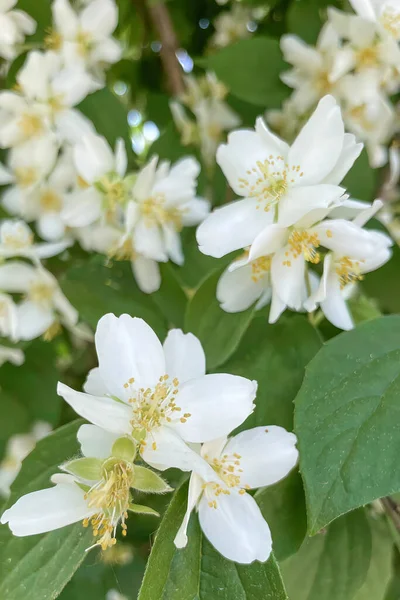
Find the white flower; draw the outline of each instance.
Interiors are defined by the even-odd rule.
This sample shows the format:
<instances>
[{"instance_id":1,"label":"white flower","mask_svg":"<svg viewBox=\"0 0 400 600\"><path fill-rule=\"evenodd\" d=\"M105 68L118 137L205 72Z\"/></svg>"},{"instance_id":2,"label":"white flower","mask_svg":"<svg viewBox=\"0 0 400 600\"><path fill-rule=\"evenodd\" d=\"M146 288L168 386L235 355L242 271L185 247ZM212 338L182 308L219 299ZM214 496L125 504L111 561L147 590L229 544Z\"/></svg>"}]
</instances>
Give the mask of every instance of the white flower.
<instances>
[{"instance_id":1,"label":"white flower","mask_svg":"<svg viewBox=\"0 0 400 600\"><path fill-rule=\"evenodd\" d=\"M47 436L51 430L51 426L45 422L38 421L33 426L31 432L24 434L18 434L13 436L8 440L3 460L0 463L0 496L7 497L10 492L10 487L20 470L23 461L34 448L37 442Z\"/></svg>"},{"instance_id":2,"label":"white flower","mask_svg":"<svg viewBox=\"0 0 400 600\"><path fill-rule=\"evenodd\" d=\"M0 148L7 148L13 147L32 139L37 139L47 134L50 124L46 107L37 103L33 103L19 94L9 90L5 90L0 93Z\"/></svg>"},{"instance_id":3,"label":"white flower","mask_svg":"<svg viewBox=\"0 0 400 600\"><path fill-rule=\"evenodd\" d=\"M338 185L361 152L362 144L356 144L354 136L345 133L340 110L332 96L326 96L320 102L316 110L301 131L291 147L270 132L260 117L256 121L256 131L238 130L228 135L228 144L219 146L217 160L234 192L244 198L214 211L197 229L197 239L202 252L217 258L235 250L251 246L278 215L281 224L289 228L308 214L308 221L315 222L327 214L330 208L339 203L345 191Z\"/></svg>"},{"instance_id":4,"label":"white flower","mask_svg":"<svg viewBox=\"0 0 400 600\"><path fill-rule=\"evenodd\" d=\"M350 0L350 3L357 14L361 17L372 22L375 22L398 41L400 37L400 6L398 0Z\"/></svg>"},{"instance_id":5,"label":"white flower","mask_svg":"<svg viewBox=\"0 0 400 600\"><path fill-rule=\"evenodd\" d=\"M375 270L387 262L392 254L390 248L392 241L387 235L377 231L360 229L384 204L380 201L375 201L371 207L359 213L352 223L341 220L327 221L321 224L321 228L328 226L333 238L342 228L343 239L330 246L332 251L325 256L323 275L318 287L305 304L305 308L310 311L315 310L318 303L329 321L338 328L348 330L354 328L354 323L345 299L351 296L350 291L358 281L363 279L364 274Z\"/></svg>"},{"instance_id":6,"label":"white flower","mask_svg":"<svg viewBox=\"0 0 400 600\"><path fill-rule=\"evenodd\" d=\"M30 340L44 334L49 338L56 333L60 322L69 328L73 328L78 320L78 314L61 291L54 276L42 267L34 267L23 262L11 261L0 266L0 289L6 292L24 294L25 298L17 306L17 338L23 340Z\"/></svg>"},{"instance_id":7,"label":"white flower","mask_svg":"<svg viewBox=\"0 0 400 600\"><path fill-rule=\"evenodd\" d=\"M17 98L21 96L32 104L39 106L46 111L49 122L56 130L61 139L73 142L84 134L93 131L93 125L80 112L73 108L78 104L90 93L94 91L99 87L92 77L79 66L70 66L64 67L60 58L55 52L45 52L33 51L28 54L27 60L16 76L20 92L15 94ZM22 118L26 110L22 103L17 101L15 106L14 119Z\"/></svg>"},{"instance_id":8,"label":"white flower","mask_svg":"<svg viewBox=\"0 0 400 600\"><path fill-rule=\"evenodd\" d=\"M339 78L343 74L340 70L341 65L337 64L337 55L339 48L339 37L332 24L328 23L321 29L315 49L294 35L282 35L280 43L284 58L288 63L292 64L294 68L281 74L282 81L287 85L295 89L290 101L296 108L297 113L301 114L313 108L322 96L329 93L336 95L340 84Z\"/></svg>"},{"instance_id":9,"label":"white flower","mask_svg":"<svg viewBox=\"0 0 400 600\"><path fill-rule=\"evenodd\" d=\"M74 10L68 0L55 0L52 5L54 25L54 30L47 40L51 48L60 53L67 64L75 65L80 64L84 67L93 70L95 74L101 77L105 65L117 62L121 57L122 51L119 43L111 35L118 24L118 9L114 0L94 0L79 13Z\"/></svg>"},{"instance_id":10,"label":"white flower","mask_svg":"<svg viewBox=\"0 0 400 600\"><path fill-rule=\"evenodd\" d=\"M46 243L41 243L35 244L32 231L24 221L15 219L13 220L5 220L0 223L0 258L23 257L29 258L35 261L54 256L58 254L71 245L71 241L65 241L52 244Z\"/></svg>"},{"instance_id":11,"label":"white flower","mask_svg":"<svg viewBox=\"0 0 400 600\"><path fill-rule=\"evenodd\" d=\"M128 185L125 179L127 164L127 156L123 140L118 138L114 154L104 138L94 134L84 135L74 147L74 163L82 182L82 189L71 194L69 204L63 212L63 218L70 227L85 227L94 223L102 217L105 222L109 221L114 225L114 220L121 221L124 208L128 200Z\"/></svg>"},{"instance_id":12,"label":"white flower","mask_svg":"<svg viewBox=\"0 0 400 600\"><path fill-rule=\"evenodd\" d=\"M0 366L6 362L10 362L15 365L19 366L24 363L25 357L23 351L20 349L2 345L0 345Z\"/></svg>"},{"instance_id":13,"label":"white flower","mask_svg":"<svg viewBox=\"0 0 400 600\"><path fill-rule=\"evenodd\" d=\"M129 600L126 596L121 594L121 593L114 589L112 589L107 592L105 600Z\"/></svg>"},{"instance_id":14,"label":"white flower","mask_svg":"<svg viewBox=\"0 0 400 600\"><path fill-rule=\"evenodd\" d=\"M86 393L77 392L62 383L58 384L58 392L72 407L76 412L96 425L118 435L130 435L140 443L140 449L143 459L151 465L161 470L172 466L188 471L188 462L193 452L184 441L196 443L210 440L226 434L243 422L252 411L257 384L241 377L222 374L205 375L205 356L199 340L191 334L184 335L180 330L171 330L163 347L154 332L143 320L123 315L118 318L109 313L99 321L95 337L99 368L92 370L84 387Z\"/></svg>"},{"instance_id":15,"label":"white flower","mask_svg":"<svg viewBox=\"0 0 400 600\"><path fill-rule=\"evenodd\" d=\"M180 529L175 539L176 546L180 548L187 545L186 531L192 509L197 508L201 528L208 539L221 554L230 560L240 563L248 564L256 560L263 562L267 560L271 552L272 544L270 531L255 500L245 490L272 485L286 476L296 464L298 459L298 452L295 446L296 436L277 426L261 426L243 432L230 439L223 438L204 444L201 449L201 454L208 469L203 466L203 473L199 474L194 464L190 481L187 511Z\"/></svg>"},{"instance_id":16,"label":"white flower","mask_svg":"<svg viewBox=\"0 0 400 600\"><path fill-rule=\"evenodd\" d=\"M17 54L16 46L23 43L26 35L32 35L36 29L36 23L26 12L19 10L12 10L17 3L17 0L0 0L0 56L8 60L12 60Z\"/></svg>"},{"instance_id":17,"label":"white flower","mask_svg":"<svg viewBox=\"0 0 400 600\"><path fill-rule=\"evenodd\" d=\"M184 260L179 233L183 227L195 225L201 222L209 212L209 204L206 200L196 197L197 178L200 171L200 167L197 161L190 157L182 159L170 167L169 163L163 161L159 163L156 156L140 171L132 188L132 197L134 202L128 205L126 221L132 236L132 243L134 250L145 258L164 263L170 259L178 265L182 265Z\"/></svg>"},{"instance_id":18,"label":"white flower","mask_svg":"<svg viewBox=\"0 0 400 600\"><path fill-rule=\"evenodd\" d=\"M252 11L248 7L242 6L239 4L234 4L230 11L224 11L218 14L213 23L215 30L215 32L210 41L211 45L222 48L241 39L245 39L251 35L248 24L252 17Z\"/></svg>"},{"instance_id":19,"label":"white flower","mask_svg":"<svg viewBox=\"0 0 400 600\"><path fill-rule=\"evenodd\" d=\"M10 338L13 342L18 340L18 326L17 307L10 295L0 292L0 337ZM0 364L2 361L1 356L0 358Z\"/></svg>"}]
</instances>

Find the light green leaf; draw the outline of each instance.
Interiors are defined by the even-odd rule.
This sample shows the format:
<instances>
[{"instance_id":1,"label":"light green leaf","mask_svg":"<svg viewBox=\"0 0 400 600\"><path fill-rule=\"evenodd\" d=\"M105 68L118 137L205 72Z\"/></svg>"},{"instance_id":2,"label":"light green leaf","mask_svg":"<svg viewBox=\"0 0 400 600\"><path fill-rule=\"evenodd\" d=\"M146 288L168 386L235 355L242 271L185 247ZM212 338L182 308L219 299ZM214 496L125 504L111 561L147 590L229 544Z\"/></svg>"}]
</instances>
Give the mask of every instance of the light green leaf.
<instances>
[{"instance_id":1,"label":"light green leaf","mask_svg":"<svg viewBox=\"0 0 400 600\"><path fill-rule=\"evenodd\" d=\"M68 270L60 282L64 292L73 305L77 308L82 319L95 328L99 319L108 312L112 312L118 315L124 313L143 318L156 332L161 338L166 332L166 326L164 318L160 315L158 309L153 302L150 295L145 294L139 290L134 280L129 262L114 262L111 267L105 266L106 258L99 255L75 265Z\"/></svg>"},{"instance_id":2,"label":"light green leaf","mask_svg":"<svg viewBox=\"0 0 400 600\"><path fill-rule=\"evenodd\" d=\"M251 565L240 565L227 560L218 553L202 535L196 515L192 515L188 531L189 540L186 549L176 550L173 541L186 511L187 497L187 484L184 484L175 494L158 531L148 564L138 600L287 600L278 566L273 556L264 564L256 562Z\"/></svg>"},{"instance_id":3,"label":"light green leaf","mask_svg":"<svg viewBox=\"0 0 400 600\"><path fill-rule=\"evenodd\" d=\"M62 465L62 469L76 476L87 480L94 481L101 479L102 475L103 460L95 458L89 457L85 457L73 460Z\"/></svg>"},{"instance_id":4,"label":"light green leaf","mask_svg":"<svg viewBox=\"0 0 400 600\"><path fill-rule=\"evenodd\" d=\"M258 386L255 411L240 428L242 430L257 426L272 425L280 425L292 431L293 423L294 399L302 383L306 366L319 350L321 346L321 341L318 333L311 325L305 317L299 315L282 318L278 324L270 325L264 315L258 314L253 320L243 337L237 349L228 361L219 370L257 380Z\"/></svg>"},{"instance_id":5,"label":"light green leaf","mask_svg":"<svg viewBox=\"0 0 400 600\"><path fill-rule=\"evenodd\" d=\"M287 477L278 483L269 487L263 488L256 492L255 498L265 519L270 527L272 535L274 553L277 559L281 562L296 552L301 545L305 537L307 524L304 493L301 478L298 472L294 471Z\"/></svg>"},{"instance_id":6,"label":"light green leaf","mask_svg":"<svg viewBox=\"0 0 400 600\"><path fill-rule=\"evenodd\" d=\"M360 509L342 518L330 526L328 530L311 539L307 539L297 553L282 564L282 574L289 596L290 600L351 600L366 580L371 556L371 532L364 511ZM371 596L369 600L376 600Z\"/></svg>"},{"instance_id":7,"label":"light green leaf","mask_svg":"<svg viewBox=\"0 0 400 600\"><path fill-rule=\"evenodd\" d=\"M351 332L343 333L325 344L306 369L305 379L295 402L295 429L299 442L301 472L305 486L309 531L313 535L338 516L378 498L400 491L400 471L398 467L400 440L398 433L400 425L399 398L400 386L400 316L390 316L363 323Z\"/></svg>"},{"instance_id":8,"label":"light green leaf","mask_svg":"<svg viewBox=\"0 0 400 600\"><path fill-rule=\"evenodd\" d=\"M172 488L158 475L154 472L147 468L138 465L134 465L134 470L132 483L132 487L139 491L150 493L164 493L172 491Z\"/></svg>"},{"instance_id":9,"label":"light green leaf","mask_svg":"<svg viewBox=\"0 0 400 600\"><path fill-rule=\"evenodd\" d=\"M215 72L217 76L228 88L232 95L236 96L240 99L261 107L260 112L265 109L279 107L284 99L290 94L289 90L281 81L279 76L285 67L278 40L266 37L254 37L250 39L241 40L218 51L198 61L199 64L207 69Z\"/></svg>"},{"instance_id":10,"label":"light green leaf","mask_svg":"<svg viewBox=\"0 0 400 600\"><path fill-rule=\"evenodd\" d=\"M57 597L85 557L85 549L92 544L92 532L79 523L47 534L17 538L13 536L7 526L0 526L0 598L11 600L49 600ZM21 471L12 487L12 495L8 502L7 507L15 503L18 498L25 494L44 488L51 487L50 476L58 470L58 465L64 461L66 457L71 456L78 452L78 444L76 438L77 431L83 421L79 420L63 427L38 443L35 449L24 462Z\"/></svg>"},{"instance_id":11,"label":"light green leaf","mask_svg":"<svg viewBox=\"0 0 400 600\"><path fill-rule=\"evenodd\" d=\"M355 596L354 600L383 600L392 575L393 542L384 518L379 518L375 516L368 519L372 535L372 552L370 564L366 579L364 583Z\"/></svg>"},{"instance_id":12,"label":"light green leaf","mask_svg":"<svg viewBox=\"0 0 400 600\"><path fill-rule=\"evenodd\" d=\"M144 505L136 504L130 504L129 507L129 511L140 514L149 515L159 517L160 515L157 511L150 507Z\"/></svg>"},{"instance_id":13,"label":"light green leaf","mask_svg":"<svg viewBox=\"0 0 400 600\"><path fill-rule=\"evenodd\" d=\"M226 361L236 349L241 339L248 327L254 314L253 306L244 312L234 314L225 312L220 307L216 295L217 283L222 271L218 271L209 276L200 286L188 304L185 320L185 330L191 332L199 338L203 346L206 356L208 370L214 369Z\"/></svg>"}]
</instances>

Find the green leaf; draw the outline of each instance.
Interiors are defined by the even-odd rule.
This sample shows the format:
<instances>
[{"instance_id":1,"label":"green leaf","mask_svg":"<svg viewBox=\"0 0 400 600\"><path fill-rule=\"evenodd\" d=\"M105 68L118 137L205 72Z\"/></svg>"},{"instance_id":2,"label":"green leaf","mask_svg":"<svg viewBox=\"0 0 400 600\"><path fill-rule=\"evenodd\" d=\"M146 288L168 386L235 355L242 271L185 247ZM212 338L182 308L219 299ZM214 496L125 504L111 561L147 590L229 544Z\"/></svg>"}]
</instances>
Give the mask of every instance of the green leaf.
<instances>
[{"instance_id":1,"label":"green leaf","mask_svg":"<svg viewBox=\"0 0 400 600\"><path fill-rule=\"evenodd\" d=\"M159 517L160 515L157 511L150 507L144 505L136 504L130 504L129 507L129 511L139 514L149 515Z\"/></svg>"},{"instance_id":2,"label":"green leaf","mask_svg":"<svg viewBox=\"0 0 400 600\"><path fill-rule=\"evenodd\" d=\"M127 119L128 117L127 109L117 97L113 94L109 88L104 88L86 97L83 101L77 108L87 117L91 120L99 134L105 137L111 146L114 147L116 142L119 137L123 138L129 158L132 158L132 151L129 128Z\"/></svg>"},{"instance_id":3,"label":"green leaf","mask_svg":"<svg viewBox=\"0 0 400 600\"><path fill-rule=\"evenodd\" d=\"M205 351L207 362L207 369L214 369L226 361L236 349L250 323L254 313L253 307L243 312L234 314L225 312L220 307L216 295L217 283L222 271L218 271L207 278L200 286L188 304L185 320L185 330L191 332L199 338Z\"/></svg>"},{"instance_id":4,"label":"green leaf","mask_svg":"<svg viewBox=\"0 0 400 600\"><path fill-rule=\"evenodd\" d=\"M326 9L327 3L323 0L295 0L291 2L287 15L287 26L288 32L297 35L309 44L315 44L323 24L326 20ZM336 5L339 3L334 0L328 5Z\"/></svg>"},{"instance_id":5,"label":"green leaf","mask_svg":"<svg viewBox=\"0 0 400 600\"><path fill-rule=\"evenodd\" d=\"M291 430L293 426L293 401L302 383L306 366L322 346L318 333L304 316L299 315L282 318L278 324L270 325L264 315L257 315L249 326L233 356L219 370L257 380L258 386L255 410L241 427L241 430L263 425L279 425Z\"/></svg>"},{"instance_id":6,"label":"green leaf","mask_svg":"<svg viewBox=\"0 0 400 600\"><path fill-rule=\"evenodd\" d=\"M52 3L51 0L41 0L37 2L30 0L19 0L15 8L24 11L32 17L37 22L37 28L35 33L27 39L27 43L42 41L46 33L51 26L52 18L51 7Z\"/></svg>"},{"instance_id":7,"label":"green leaf","mask_svg":"<svg viewBox=\"0 0 400 600\"><path fill-rule=\"evenodd\" d=\"M228 88L231 94L246 102L262 107L262 109L279 107L284 99L289 95L289 90L281 81L279 76L285 67L278 40L266 37L254 37L250 39L241 40L234 44L228 46L208 57L200 59L198 63L207 69L215 72L217 76Z\"/></svg>"},{"instance_id":8,"label":"green leaf","mask_svg":"<svg viewBox=\"0 0 400 600\"><path fill-rule=\"evenodd\" d=\"M115 262L111 267L105 266L106 258L98 255L87 261L82 261L69 269L60 282L64 292L73 305L77 308L82 319L95 328L99 319L108 312L112 312L118 315L124 313L143 318L156 332L161 338L166 332L166 324L158 309L153 302L151 296L140 291L135 282L129 263Z\"/></svg>"},{"instance_id":9,"label":"green leaf","mask_svg":"<svg viewBox=\"0 0 400 600\"><path fill-rule=\"evenodd\" d=\"M367 202L372 202L375 198L376 191L378 186L378 172L370 167L367 153L365 149L364 149L360 156L356 161L344 179L342 185L352 197Z\"/></svg>"},{"instance_id":10,"label":"green leaf","mask_svg":"<svg viewBox=\"0 0 400 600\"><path fill-rule=\"evenodd\" d=\"M2 389L15 398L21 406L25 407L31 419L45 421L53 425L58 424L61 412L62 401L56 392L57 382L60 376L55 363L56 359L55 344L36 339L25 350L25 362L20 366L16 366L9 363L4 364L0 370L0 379Z\"/></svg>"},{"instance_id":11,"label":"green leaf","mask_svg":"<svg viewBox=\"0 0 400 600\"><path fill-rule=\"evenodd\" d=\"M372 536L372 553L369 568L365 582L354 598L354 600L383 600L387 588L391 579L392 575L393 542L389 533L387 525L384 519L375 517L368 518Z\"/></svg>"},{"instance_id":12,"label":"green leaf","mask_svg":"<svg viewBox=\"0 0 400 600\"><path fill-rule=\"evenodd\" d=\"M161 264L160 268L162 280L160 289L152 294L151 298L171 326L183 328L184 324L184 319L187 303L187 297L181 286L174 269L170 263L165 264Z\"/></svg>"},{"instance_id":13,"label":"green leaf","mask_svg":"<svg viewBox=\"0 0 400 600\"><path fill-rule=\"evenodd\" d=\"M202 535L196 514L192 515L188 531L189 540L186 549L177 550L173 542L186 510L187 498L187 484L183 484L175 494L158 531L148 564L138 600L287 600L287 598L276 561L273 556L264 564L256 562L251 565L240 565L227 560L218 553Z\"/></svg>"},{"instance_id":14,"label":"green leaf","mask_svg":"<svg viewBox=\"0 0 400 600\"><path fill-rule=\"evenodd\" d=\"M290 598L294 600L351 600L366 580L371 556L371 533L368 522L363 510L359 510L342 518L330 526L327 531L323 531L317 536L304 542L298 553L290 558L282 564L282 574ZM371 596L368 600L376 600Z\"/></svg>"},{"instance_id":15,"label":"green leaf","mask_svg":"<svg viewBox=\"0 0 400 600\"><path fill-rule=\"evenodd\" d=\"M102 475L103 460L97 458L89 457L82 457L63 464L62 467L65 471L84 479L94 481L101 479Z\"/></svg>"},{"instance_id":16,"label":"green leaf","mask_svg":"<svg viewBox=\"0 0 400 600\"><path fill-rule=\"evenodd\" d=\"M164 493L172 491L172 488L158 475L154 472L147 468L138 465L134 465L134 469L132 485L133 488L139 491L150 493Z\"/></svg>"},{"instance_id":17,"label":"green leaf","mask_svg":"<svg viewBox=\"0 0 400 600\"><path fill-rule=\"evenodd\" d=\"M29 430L31 420L26 407L18 400L10 394L0 390L0 405L2 408L2 416L0 422L0 458L1 458L5 450L8 441L10 437L16 434L23 433ZM2 373L0 369L0 378Z\"/></svg>"},{"instance_id":18,"label":"green leaf","mask_svg":"<svg viewBox=\"0 0 400 600\"><path fill-rule=\"evenodd\" d=\"M0 526L0 597L9 600L42 600L56 598L85 557L85 549L91 545L92 535L91 531L85 528L79 523L46 534L19 538L13 536L7 526ZM15 503L22 495L38 490L51 487L50 476L58 470L58 465L64 461L66 457L72 456L79 451L76 435L82 421L76 421L61 428L38 443L35 449L25 460L18 476L12 487L12 494L8 502L7 507Z\"/></svg>"},{"instance_id":19,"label":"green leaf","mask_svg":"<svg viewBox=\"0 0 400 600\"><path fill-rule=\"evenodd\" d=\"M307 524L304 493L301 478L298 472L294 471L286 478L274 485L258 490L255 495L255 498L265 519L270 527L272 535L274 553L277 559L281 562L296 552L301 545L305 537Z\"/></svg>"},{"instance_id":20,"label":"green leaf","mask_svg":"<svg viewBox=\"0 0 400 600\"><path fill-rule=\"evenodd\" d=\"M400 414L398 407L400 388L400 316L389 316L364 323L352 331L343 333L325 344L306 369L305 379L295 402L295 430L299 439L300 467L305 486L309 531L313 534L340 515L381 497L400 491L400 471L398 467Z\"/></svg>"}]
</instances>

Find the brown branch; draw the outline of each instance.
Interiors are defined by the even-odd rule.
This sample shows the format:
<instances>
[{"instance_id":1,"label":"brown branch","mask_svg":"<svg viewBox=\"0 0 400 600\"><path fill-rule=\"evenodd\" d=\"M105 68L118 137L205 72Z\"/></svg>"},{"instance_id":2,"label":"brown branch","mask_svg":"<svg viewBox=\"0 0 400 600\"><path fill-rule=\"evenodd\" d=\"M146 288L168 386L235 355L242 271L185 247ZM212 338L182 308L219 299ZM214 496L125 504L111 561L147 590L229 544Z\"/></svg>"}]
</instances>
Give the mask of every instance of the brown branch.
<instances>
[{"instance_id":1,"label":"brown branch","mask_svg":"<svg viewBox=\"0 0 400 600\"><path fill-rule=\"evenodd\" d=\"M381 502L384 508L386 513L392 522L396 530L400 533L400 508L398 504L389 496L387 497L381 498Z\"/></svg>"},{"instance_id":2,"label":"brown branch","mask_svg":"<svg viewBox=\"0 0 400 600\"><path fill-rule=\"evenodd\" d=\"M148 11L153 25L159 37L162 46L160 53L163 66L167 79L169 90L173 95L178 95L184 92L184 85L182 69L176 56L176 52L179 48L179 42L173 27L173 24L168 9L162 1L155 4L152 2L148 2Z\"/></svg>"}]
</instances>

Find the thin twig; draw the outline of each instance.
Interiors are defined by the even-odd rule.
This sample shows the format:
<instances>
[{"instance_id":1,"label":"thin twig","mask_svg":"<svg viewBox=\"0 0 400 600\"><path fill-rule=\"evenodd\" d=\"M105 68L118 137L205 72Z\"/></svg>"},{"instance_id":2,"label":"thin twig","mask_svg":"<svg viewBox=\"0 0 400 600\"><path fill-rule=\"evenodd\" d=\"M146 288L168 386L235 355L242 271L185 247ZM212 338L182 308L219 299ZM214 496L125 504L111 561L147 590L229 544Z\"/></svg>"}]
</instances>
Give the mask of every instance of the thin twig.
<instances>
[{"instance_id":1,"label":"thin twig","mask_svg":"<svg viewBox=\"0 0 400 600\"><path fill-rule=\"evenodd\" d=\"M158 35L162 45L160 54L164 69L167 79L169 90L173 95L178 95L184 92L184 85L182 69L177 59L176 52L179 48L179 44L168 9L162 1L155 4L150 2L148 4L148 11L153 25Z\"/></svg>"}]
</instances>

